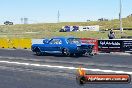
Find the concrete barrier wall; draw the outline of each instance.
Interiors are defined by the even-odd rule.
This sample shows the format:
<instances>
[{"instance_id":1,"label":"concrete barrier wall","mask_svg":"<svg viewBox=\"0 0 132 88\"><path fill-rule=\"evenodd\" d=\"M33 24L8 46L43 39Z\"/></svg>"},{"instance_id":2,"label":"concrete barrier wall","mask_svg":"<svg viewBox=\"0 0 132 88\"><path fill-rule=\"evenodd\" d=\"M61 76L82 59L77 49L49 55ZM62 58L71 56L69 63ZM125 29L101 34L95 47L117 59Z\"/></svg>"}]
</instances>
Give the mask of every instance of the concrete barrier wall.
<instances>
[{"instance_id":1,"label":"concrete barrier wall","mask_svg":"<svg viewBox=\"0 0 132 88\"><path fill-rule=\"evenodd\" d=\"M11 44L9 43L9 39L3 38L1 39L0 40L0 48L9 48Z\"/></svg>"},{"instance_id":2,"label":"concrete barrier wall","mask_svg":"<svg viewBox=\"0 0 132 88\"><path fill-rule=\"evenodd\" d=\"M0 48L5 48L6 49L10 48L19 49L30 49L32 44L43 44L43 40L45 39L27 39L15 38L11 39L5 38L0 38Z\"/></svg>"},{"instance_id":3,"label":"concrete barrier wall","mask_svg":"<svg viewBox=\"0 0 132 88\"><path fill-rule=\"evenodd\" d=\"M12 39L0 38L0 48L9 48L22 49L30 49L32 44L32 39L24 39L16 38Z\"/></svg>"},{"instance_id":4,"label":"concrete barrier wall","mask_svg":"<svg viewBox=\"0 0 132 88\"><path fill-rule=\"evenodd\" d=\"M31 48L32 40L33 39L21 39L20 42L20 48L26 49L30 49Z\"/></svg>"}]
</instances>

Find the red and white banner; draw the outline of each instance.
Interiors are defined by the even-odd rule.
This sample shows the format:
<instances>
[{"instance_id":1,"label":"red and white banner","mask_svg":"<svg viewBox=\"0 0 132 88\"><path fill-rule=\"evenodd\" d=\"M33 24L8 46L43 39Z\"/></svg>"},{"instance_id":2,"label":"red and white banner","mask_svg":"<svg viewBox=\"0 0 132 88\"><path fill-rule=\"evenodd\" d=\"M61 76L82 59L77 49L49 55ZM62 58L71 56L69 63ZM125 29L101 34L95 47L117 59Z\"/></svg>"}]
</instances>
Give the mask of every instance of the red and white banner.
<instances>
[{"instance_id":1,"label":"red and white banner","mask_svg":"<svg viewBox=\"0 0 132 88\"><path fill-rule=\"evenodd\" d=\"M82 43L93 44L95 45L93 51L93 53L97 54L98 52L98 40L93 38L82 38L81 37Z\"/></svg>"}]
</instances>

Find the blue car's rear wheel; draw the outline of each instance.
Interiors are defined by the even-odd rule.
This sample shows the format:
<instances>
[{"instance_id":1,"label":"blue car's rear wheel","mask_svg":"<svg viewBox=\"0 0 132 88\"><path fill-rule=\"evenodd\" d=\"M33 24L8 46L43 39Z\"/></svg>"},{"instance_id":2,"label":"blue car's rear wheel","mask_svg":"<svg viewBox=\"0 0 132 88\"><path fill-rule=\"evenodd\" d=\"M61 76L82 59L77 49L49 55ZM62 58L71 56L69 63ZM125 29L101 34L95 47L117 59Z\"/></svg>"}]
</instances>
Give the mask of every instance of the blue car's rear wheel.
<instances>
[{"instance_id":1,"label":"blue car's rear wheel","mask_svg":"<svg viewBox=\"0 0 132 88\"><path fill-rule=\"evenodd\" d=\"M70 56L71 55L69 51L67 51L69 50L64 48L62 51L62 55L65 56Z\"/></svg>"}]
</instances>

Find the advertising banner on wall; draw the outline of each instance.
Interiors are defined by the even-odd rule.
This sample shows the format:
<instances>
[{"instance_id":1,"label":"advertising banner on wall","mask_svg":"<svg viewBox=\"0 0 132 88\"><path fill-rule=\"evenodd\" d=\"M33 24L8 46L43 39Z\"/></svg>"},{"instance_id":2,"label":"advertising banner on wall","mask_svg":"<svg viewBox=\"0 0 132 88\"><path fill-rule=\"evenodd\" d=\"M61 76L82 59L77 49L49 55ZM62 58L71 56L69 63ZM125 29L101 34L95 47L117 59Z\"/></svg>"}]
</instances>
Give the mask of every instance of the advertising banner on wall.
<instances>
[{"instance_id":1,"label":"advertising banner on wall","mask_svg":"<svg viewBox=\"0 0 132 88\"><path fill-rule=\"evenodd\" d=\"M98 40L98 45L99 51L108 52L132 52L132 39L115 39L113 40Z\"/></svg>"},{"instance_id":2,"label":"advertising banner on wall","mask_svg":"<svg viewBox=\"0 0 132 88\"><path fill-rule=\"evenodd\" d=\"M99 31L100 26L98 25L95 25L91 26L79 26L79 31Z\"/></svg>"},{"instance_id":3,"label":"advertising banner on wall","mask_svg":"<svg viewBox=\"0 0 132 88\"><path fill-rule=\"evenodd\" d=\"M123 40L122 43L123 50L126 52L132 52L132 40Z\"/></svg>"},{"instance_id":4,"label":"advertising banner on wall","mask_svg":"<svg viewBox=\"0 0 132 88\"><path fill-rule=\"evenodd\" d=\"M99 51L108 52L122 52L122 40L98 40L98 45Z\"/></svg>"}]
</instances>

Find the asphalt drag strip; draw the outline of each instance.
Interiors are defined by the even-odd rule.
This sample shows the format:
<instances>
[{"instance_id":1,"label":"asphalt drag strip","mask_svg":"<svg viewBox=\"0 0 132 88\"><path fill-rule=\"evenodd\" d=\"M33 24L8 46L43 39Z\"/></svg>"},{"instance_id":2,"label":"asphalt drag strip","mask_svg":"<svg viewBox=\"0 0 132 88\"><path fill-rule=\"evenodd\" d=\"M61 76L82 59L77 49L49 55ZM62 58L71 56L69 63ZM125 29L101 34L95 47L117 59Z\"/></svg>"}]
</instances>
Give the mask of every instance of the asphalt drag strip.
<instances>
[{"instance_id":1,"label":"asphalt drag strip","mask_svg":"<svg viewBox=\"0 0 132 88\"><path fill-rule=\"evenodd\" d=\"M76 70L79 69L75 67L71 67L59 66L55 66L49 65L39 64L25 63L16 62L6 61L0 61L0 63L2 63L14 65L18 65L27 66L40 67L54 68L61 69L65 69L72 70ZM118 71L108 70L94 69L83 68L84 70L89 71L98 72L111 73L125 74L129 74L132 75L132 72Z\"/></svg>"},{"instance_id":2,"label":"asphalt drag strip","mask_svg":"<svg viewBox=\"0 0 132 88\"><path fill-rule=\"evenodd\" d=\"M132 86L131 84L90 84L82 86L78 85L76 82L76 74L75 76L76 70L79 68L73 67L56 66L40 64L33 63L29 63L25 62L25 63L9 61L0 61L0 84L3 84L1 85L0 86L2 88L24 88L22 87L27 88L44 88L42 87L47 88L80 88L80 87L85 88L91 87L98 88L106 88L106 85L109 88L127 88L131 88ZM100 69L90 69L84 68L89 72L94 73L94 70L96 73L96 71L108 73L111 72L118 73L118 71L114 71L106 70L108 71L103 71ZM125 72L121 71L119 72L123 73ZM131 74L131 72L126 72L129 73ZM47 87L44 87L45 86Z\"/></svg>"},{"instance_id":3,"label":"asphalt drag strip","mask_svg":"<svg viewBox=\"0 0 132 88\"><path fill-rule=\"evenodd\" d=\"M17 50L0 50L0 88L132 88L132 83L128 84L87 84L83 86L78 85L76 82L76 72L79 66L81 66L86 70L88 74L130 74L132 77L132 67L131 60L132 62L131 56L117 55L99 55L92 57L71 57L51 56L35 56L31 51Z\"/></svg>"}]
</instances>

